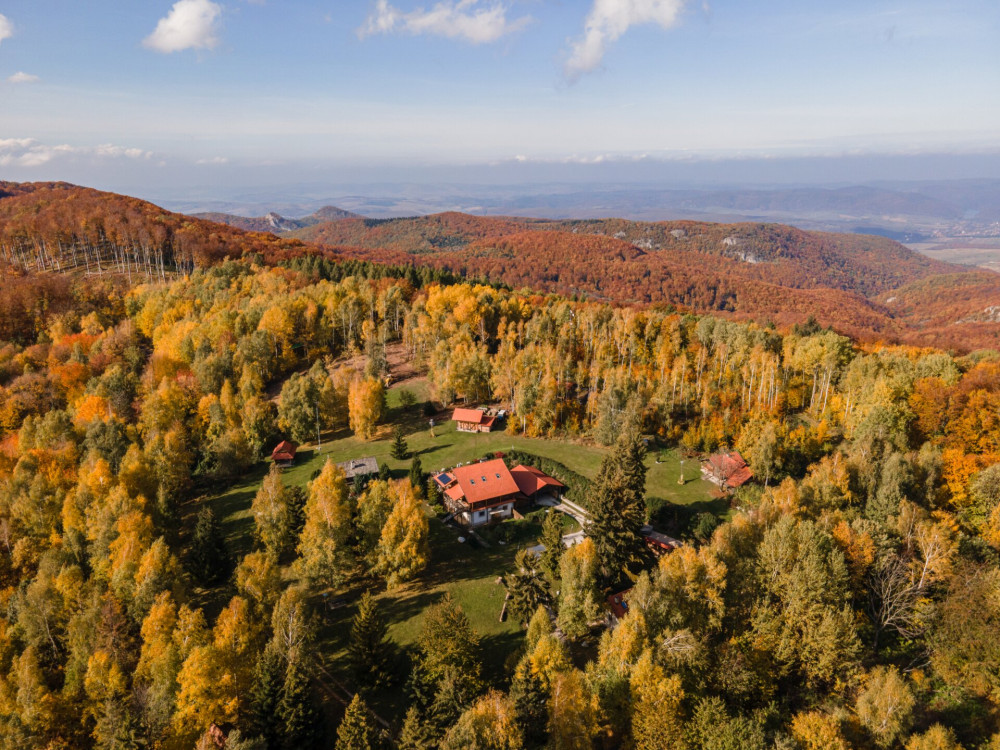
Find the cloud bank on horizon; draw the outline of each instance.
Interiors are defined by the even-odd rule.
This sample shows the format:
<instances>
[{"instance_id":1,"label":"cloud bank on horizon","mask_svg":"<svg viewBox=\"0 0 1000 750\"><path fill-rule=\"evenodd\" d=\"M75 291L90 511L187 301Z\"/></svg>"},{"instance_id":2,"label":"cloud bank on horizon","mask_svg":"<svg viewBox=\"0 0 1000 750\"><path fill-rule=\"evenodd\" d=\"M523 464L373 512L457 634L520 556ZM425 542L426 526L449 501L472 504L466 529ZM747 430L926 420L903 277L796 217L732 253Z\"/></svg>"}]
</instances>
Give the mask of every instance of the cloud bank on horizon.
<instances>
[{"instance_id":1,"label":"cloud bank on horizon","mask_svg":"<svg viewBox=\"0 0 1000 750\"><path fill-rule=\"evenodd\" d=\"M222 7L210 0L178 0L166 16L159 21L155 29L143 42L144 46L154 51L166 54L192 49L211 50L219 44L217 23L222 14Z\"/></svg>"},{"instance_id":2,"label":"cloud bank on horizon","mask_svg":"<svg viewBox=\"0 0 1000 750\"><path fill-rule=\"evenodd\" d=\"M36 167L45 165L57 159L69 157L89 157L101 160L110 159L152 159L153 153L141 149L124 147L111 144L104 144L97 146L74 146L67 144L48 145L31 138L0 138L0 167L16 166L25 167Z\"/></svg>"}]
</instances>

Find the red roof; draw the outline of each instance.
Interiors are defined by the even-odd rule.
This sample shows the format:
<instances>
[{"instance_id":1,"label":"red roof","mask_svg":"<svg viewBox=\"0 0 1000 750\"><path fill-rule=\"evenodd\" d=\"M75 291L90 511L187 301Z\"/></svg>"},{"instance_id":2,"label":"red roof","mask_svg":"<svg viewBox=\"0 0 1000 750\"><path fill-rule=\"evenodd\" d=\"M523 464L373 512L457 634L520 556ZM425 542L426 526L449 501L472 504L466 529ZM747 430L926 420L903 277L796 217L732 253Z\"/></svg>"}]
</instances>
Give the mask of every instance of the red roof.
<instances>
[{"instance_id":1,"label":"red roof","mask_svg":"<svg viewBox=\"0 0 1000 750\"><path fill-rule=\"evenodd\" d=\"M624 618L628 611L628 603L626 598L631 589L629 589L617 594L609 595L606 600L607 604L616 618L620 619Z\"/></svg>"},{"instance_id":2,"label":"red roof","mask_svg":"<svg viewBox=\"0 0 1000 750\"><path fill-rule=\"evenodd\" d=\"M709 468L711 474L731 487L739 487L751 479L753 475L746 462L739 452L734 451L730 453L712 455L708 460Z\"/></svg>"},{"instance_id":3,"label":"red roof","mask_svg":"<svg viewBox=\"0 0 1000 750\"><path fill-rule=\"evenodd\" d=\"M511 474L521 493L527 496L532 496L544 488L565 489L565 485L554 478L547 475L536 468L523 465L520 465L510 470Z\"/></svg>"},{"instance_id":4,"label":"red roof","mask_svg":"<svg viewBox=\"0 0 1000 750\"><path fill-rule=\"evenodd\" d=\"M643 528L641 534L647 542L654 545L662 550L668 551L681 547L682 543L678 540L651 529Z\"/></svg>"},{"instance_id":5,"label":"red roof","mask_svg":"<svg viewBox=\"0 0 1000 750\"><path fill-rule=\"evenodd\" d=\"M518 486L502 459L495 459L489 461L458 467L452 473L463 494L465 502L472 506L507 498L519 492Z\"/></svg>"},{"instance_id":6,"label":"red roof","mask_svg":"<svg viewBox=\"0 0 1000 750\"><path fill-rule=\"evenodd\" d=\"M277 445L272 453L272 459L275 461L290 461L294 460L295 455L298 445L295 443L290 441L284 440Z\"/></svg>"},{"instance_id":7,"label":"red roof","mask_svg":"<svg viewBox=\"0 0 1000 750\"><path fill-rule=\"evenodd\" d=\"M486 422L486 414L484 411L477 409L456 408L453 413L452 420L465 423L480 424Z\"/></svg>"}]
</instances>

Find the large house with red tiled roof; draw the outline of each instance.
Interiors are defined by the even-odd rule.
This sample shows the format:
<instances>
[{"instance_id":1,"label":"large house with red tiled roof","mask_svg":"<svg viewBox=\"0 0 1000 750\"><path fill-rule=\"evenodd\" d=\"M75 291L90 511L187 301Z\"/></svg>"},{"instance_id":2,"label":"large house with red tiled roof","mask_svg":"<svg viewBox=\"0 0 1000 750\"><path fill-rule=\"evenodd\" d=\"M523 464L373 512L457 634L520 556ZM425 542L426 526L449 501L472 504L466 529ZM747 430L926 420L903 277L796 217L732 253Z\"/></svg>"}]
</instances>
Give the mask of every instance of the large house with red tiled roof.
<instances>
[{"instance_id":1,"label":"large house with red tiled roof","mask_svg":"<svg viewBox=\"0 0 1000 750\"><path fill-rule=\"evenodd\" d=\"M456 408L453 413L452 420L456 422L456 430L466 432L482 432L487 433L492 431L497 424L498 420L498 416L490 416L484 409L478 409Z\"/></svg>"},{"instance_id":2,"label":"large house with red tiled roof","mask_svg":"<svg viewBox=\"0 0 1000 750\"><path fill-rule=\"evenodd\" d=\"M442 491L445 505L459 523L471 527L480 526L490 522L508 519L513 516L514 504L519 498L520 491L510 471L501 458L458 467L449 472L443 472L435 476L434 480Z\"/></svg>"},{"instance_id":3,"label":"large house with red tiled roof","mask_svg":"<svg viewBox=\"0 0 1000 750\"><path fill-rule=\"evenodd\" d=\"M717 484L723 489L736 489L752 479L753 475L748 465L739 452L734 452L713 454L703 462L701 470L707 479Z\"/></svg>"}]
</instances>

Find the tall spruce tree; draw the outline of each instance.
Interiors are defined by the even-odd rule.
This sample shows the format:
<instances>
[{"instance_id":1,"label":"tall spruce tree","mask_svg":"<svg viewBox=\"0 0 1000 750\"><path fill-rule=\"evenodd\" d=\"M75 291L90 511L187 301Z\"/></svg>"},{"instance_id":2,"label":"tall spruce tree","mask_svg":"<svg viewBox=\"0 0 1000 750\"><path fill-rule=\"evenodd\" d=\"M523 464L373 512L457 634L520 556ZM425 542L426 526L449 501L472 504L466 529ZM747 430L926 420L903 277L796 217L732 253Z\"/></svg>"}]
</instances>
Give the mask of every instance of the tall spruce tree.
<instances>
[{"instance_id":1,"label":"tall spruce tree","mask_svg":"<svg viewBox=\"0 0 1000 750\"><path fill-rule=\"evenodd\" d=\"M559 511L550 509L544 520L540 542L545 548L540 557L538 567L547 577L553 588L558 580L559 563L564 548L562 542L562 515Z\"/></svg>"},{"instance_id":2,"label":"tall spruce tree","mask_svg":"<svg viewBox=\"0 0 1000 750\"><path fill-rule=\"evenodd\" d=\"M261 654L255 667L250 696L250 713L248 734L263 741L267 750L281 750L284 731L279 712L284 690L286 666L283 658L276 648L268 647Z\"/></svg>"},{"instance_id":3,"label":"tall spruce tree","mask_svg":"<svg viewBox=\"0 0 1000 750\"><path fill-rule=\"evenodd\" d=\"M409 472L409 479L418 497L424 492L424 475L421 462L419 457L414 457Z\"/></svg>"},{"instance_id":4,"label":"tall spruce tree","mask_svg":"<svg viewBox=\"0 0 1000 750\"><path fill-rule=\"evenodd\" d=\"M356 694L347 708L345 715L338 729L335 750L377 750L380 746L378 734L372 722L369 709L360 696Z\"/></svg>"},{"instance_id":5,"label":"tall spruce tree","mask_svg":"<svg viewBox=\"0 0 1000 750\"><path fill-rule=\"evenodd\" d=\"M396 744L397 750L429 750L437 744L435 734L424 719L416 706L411 706L407 712L399 737Z\"/></svg>"},{"instance_id":6,"label":"tall spruce tree","mask_svg":"<svg viewBox=\"0 0 1000 750\"><path fill-rule=\"evenodd\" d=\"M211 508L206 505L199 511L192 539L190 563L192 571L199 581L211 584L224 579L230 574L231 560L220 526Z\"/></svg>"},{"instance_id":7,"label":"tall spruce tree","mask_svg":"<svg viewBox=\"0 0 1000 750\"><path fill-rule=\"evenodd\" d=\"M536 557L526 549L522 549L516 554L514 571L503 576L501 580L509 596L509 606L513 616L520 624L526 624L540 606L545 606L551 603L548 582L540 571Z\"/></svg>"},{"instance_id":8,"label":"tall spruce tree","mask_svg":"<svg viewBox=\"0 0 1000 750\"><path fill-rule=\"evenodd\" d=\"M406 459L409 454L408 446L401 427L397 425L393 429L393 444L391 450L391 454L394 459L402 461Z\"/></svg>"},{"instance_id":9,"label":"tall spruce tree","mask_svg":"<svg viewBox=\"0 0 1000 750\"><path fill-rule=\"evenodd\" d=\"M526 747L535 748L544 746L547 739L547 727L549 695L543 677L533 669L528 660L524 659L518 664L511 683L510 696L513 702L515 715L518 725L522 727Z\"/></svg>"},{"instance_id":10,"label":"tall spruce tree","mask_svg":"<svg viewBox=\"0 0 1000 750\"><path fill-rule=\"evenodd\" d=\"M281 699L278 709L278 715L281 721L283 738L282 743L283 750L306 750L317 747L322 733L322 718L317 707L310 678L299 664L293 661L287 667Z\"/></svg>"},{"instance_id":11,"label":"tall spruce tree","mask_svg":"<svg viewBox=\"0 0 1000 750\"><path fill-rule=\"evenodd\" d=\"M591 488L590 500L591 520L587 533L594 541L597 557L597 568L603 586L617 586L625 576L626 568L634 566L643 559L641 528L646 518L645 491L646 469L644 463L646 450L636 428L632 427L623 430L612 450L604 459L597 477Z\"/></svg>"},{"instance_id":12,"label":"tall spruce tree","mask_svg":"<svg viewBox=\"0 0 1000 750\"><path fill-rule=\"evenodd\" d=\"M392 650L390 642L387 638L387 625L378 610L376 599L367 591L361 598L358 611L353 620L348 649L350 663L356 683L363 688L381 687L389 683L391 679Z\"/></svg>"}]
</instances>

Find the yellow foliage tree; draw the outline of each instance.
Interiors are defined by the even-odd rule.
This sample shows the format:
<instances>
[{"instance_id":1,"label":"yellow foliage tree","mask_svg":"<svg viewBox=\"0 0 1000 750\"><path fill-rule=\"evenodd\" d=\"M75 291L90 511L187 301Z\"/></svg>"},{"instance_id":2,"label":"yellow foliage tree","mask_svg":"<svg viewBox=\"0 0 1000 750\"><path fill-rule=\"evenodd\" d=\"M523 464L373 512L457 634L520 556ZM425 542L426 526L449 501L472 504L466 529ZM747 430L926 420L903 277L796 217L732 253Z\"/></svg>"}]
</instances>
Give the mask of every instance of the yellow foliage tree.
<instances>
[{"instance_id":1,"label":"yellow foliage tree","mask_svg":"<svg viewBox=\"0 0 1000 750\"><path fill-rule=\"evenodd\" d=\"M655 664L651 650L647 649L639 658L632 671L630 683L633 703L631 720L633 739L636 750L682 750L686 747L682 704L684 695L679 676L673 675L668 677L662 668Z\"/></svg>"},{"instance_id":2,"label":"yellow foliage tree","mask_svg":"<svg viewBox=\"0 0 1000 750\"><path fill-rule=\"evenodd\" d=\"M598 733L598 709L597 698L589 692L582 672L574 669L558 675L552 686L550 703L549 722L550 745L553 750L592 750L594 741Z\"/></svg>"},{"instance_id":3,"label":"yellow foliage tree","mask_svg":"<svg viewBox=\"0 0 1000 750\"><path fill-rule=\"evenodd\" d=\"M492 690L479 699L459 717L458 721L448 731L440 746L441 750L520 750L524 747L523 732L518 722L512 701L506 694Z\"/></svg>"},{"instance_id":4,"label":"yellow foliage tree","mask_svg":"<svg viewBox=\"0 0 1000 750\"><path fill-rule=\"evenodd\" d=\"M351 530L352 510L344 471L328 458L318 477L310 483L305 512L305 522L298 547L301 569L304 575L326 586L337 586L349 571L352 563L348 540Z\"/></svg>"},{"instance_id":5,"label":"yellow foliage tree","mask_svg":"<svg viewBox=\"0 0 1000 750\"><path fill-rule=\"evenodd\" d=\"M377 424L383 415L385 403L385 394L383 382L374 377L364 378L357 375L351 383L348 396L349 420L352 431L359 437L365 440L371 440L375 435Z\"/></svg>"},{"instance_id":6,"label":"yellow foliage tree","mask_svg":"<svg viewBox=\"0 0 1000 750\"><path fill-rule=\"evenodd\" d=\"M406 581L410 580L427 566L430 553L428 540L429 524L423 508L408 480L401 480L393 483L392 487L395 498L395 504L383 528L376 551L376 572L384 578L389 587L393 588Z\"/></svg>"},{"instance_id":7,"label":"yellow foliage tree","mask_svg":"<svg viewBox=\"0 0 1000 750\"><path fill-rule=\"evenodd\" d=\"M177 678L178 690L172 722L179 746L191 748L207 722L236 722L239 712L239 697L233 675L226 671L221 656L213 646L204 645L195 647L184 661Z\"/></svg>"},{"instance_id":8,"label":"yellow foliage tree","mask_svg":"<svg viewBox=\"0 0 1000 750\"><path fill-rule=\"evenodd\" d=\"M952 730L939 724L935 724L923 734L913 735L906 744L906 750L963 750L962 745L958 743ZM994 741L984 747L988 749L994 747L995 737Z\"/></svg>"},{"instance_id":9,"label":"yellow foliage tree","mask_svg":"<svg viewBox=\"0 0 1000 750\"><path fill-rule=\"evenodd\" d=\"M791 733L796 742L805 750L850 750L850 746L841 733L839 722L833 717L822 711L799 712L794 716L791 725Z\"/></svg>"}]
</instances>

